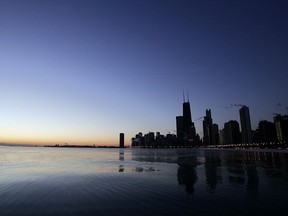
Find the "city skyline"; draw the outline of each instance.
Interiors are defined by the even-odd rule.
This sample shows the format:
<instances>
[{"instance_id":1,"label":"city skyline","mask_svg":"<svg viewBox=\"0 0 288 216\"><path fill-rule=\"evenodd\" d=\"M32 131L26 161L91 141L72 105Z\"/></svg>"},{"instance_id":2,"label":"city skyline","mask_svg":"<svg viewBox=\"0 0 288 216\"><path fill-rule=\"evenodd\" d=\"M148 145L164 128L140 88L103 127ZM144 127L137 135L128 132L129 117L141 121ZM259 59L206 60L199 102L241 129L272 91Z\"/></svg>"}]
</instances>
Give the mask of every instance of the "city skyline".
<instances>
[{"instance_id":1,"label":"city skyline","mask_svg":"<svg viewBox=\"0 0 288 216\"><path fill-rule=\"evenodd\" d=\"M288 58L287 1L252 0L248 2L238 1L184 1L131 1L127 0L95 1L63 0L57 1L12 1L0 0L0 7L0 132L0 143L36 144L41 145L63 143L87 145L119 145L119 133L125 133L125 145L130 145L130 138L139 132L159 131L163 134L176 131L175 116L181 115L182 92L188 92L193 122L197 133L202 137L203 126L201 118L205 115L205 109L212 109L213 121L222 129L226 121L233 120L240 122L238 107L243 104L250 108L251 126L254 131L260 120L273 121L274 113L288 115L288 100L286 92L288 77Z\"/></svg>"},{"instance_id":2,"label":"city skyline","mask_svg":"<svg viewBox=\"0 0 288 216\"><path fill-rule=\"evenodd\" d=\"M252 146L256 148L287 148L286 144L288 141L288 115L275 114L272 122L265 120L260 120L257 127L254 131L251 128L250 112L248 106L239 104L235 106L240 106L239 111L240 123L236 120L230 120L224 123L223 128L219 130L219 125L213 122L211 111L211 109L206 109L206 115L198 119L203 119L203 136L200 137L195 129L195 125L192 119L190 103L188 98L187 102L183 96L183 115L180 116L176 116L176 128L175 133L161 134L158 130L155 137L155 131L150 131L144 135L141 131L131 138L131 147L150 148L160 148L197 147L220 148L241 148L245 147L252 148Z\"/></svg>"}]
</instances>

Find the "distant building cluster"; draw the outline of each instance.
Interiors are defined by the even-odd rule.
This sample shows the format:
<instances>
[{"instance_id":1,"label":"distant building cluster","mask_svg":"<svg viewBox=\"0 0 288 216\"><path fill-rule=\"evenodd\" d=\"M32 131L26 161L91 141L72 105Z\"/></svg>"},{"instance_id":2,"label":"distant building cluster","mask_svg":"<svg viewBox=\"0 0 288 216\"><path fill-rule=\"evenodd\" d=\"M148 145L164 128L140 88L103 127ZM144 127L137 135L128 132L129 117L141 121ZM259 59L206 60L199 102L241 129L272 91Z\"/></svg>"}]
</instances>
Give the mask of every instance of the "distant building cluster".
<instances>
[{"instance_id":1,"label":"distant building cluster","mask_svg":"<svg viewBox=\"0 0 288 216\"><path fill-rule=\"evenodd\" d=\"M181 147L192 147L196 146L200 144L200 138L198 134L196 134L196 130L194 124L192 121L190 105L189 101L185 101L185 98L183 104L183 115L176 117L176 134L170 134L170 133L165 136L160 134L160 132L156 132L156 137L154 132L150 132L144 135L140 132L141 133L136 134L134 138L132 138L132 147Z\"/></svg>"},{"instance_id":2,"label":"distant building cluster","mask_svg":"<svg viewBox=\"0 0 288 216\"><path fill-rule=\"evenodd\" d=\"M238 122L234 120L229 121L224 124L224 129L220 130L219 135L219 144L248 144L255 143L268 144L277 143L285 145L288 143L288 115L282 115L278 114L273 118L274 122L270 122L266 120L263 120L258 123L258 127L256 130L252 130L250 121L249 108L246 106L244 106L239 109L240 114L241 132L240 130Z\"/></svg>"},{"instance_id":3,"label":"distant building cluster","mask_svg":"<svg viewBox=\"0 0 288 216\"><path fill-rule=\"evenodd\" d=\"M257 142L277 142L288 143L288 115L282 115L278 114L273 118L274 122L270 122L265 120L259 122L258 128L255 132L254 136L254 140Z\"/></svg>"},{"instance_id":4,"label":"distant building cluster","mask_svg":"<svg viewBox=\"0 0 288 216\"><path fill-rule=\"evenodd\" d=\"M224 127L219 133L219 143L216 144L237 144L241 143L248 144L253 142L252 139L252 133L250 115L248 106L242 105L239 111L241 127L241 133L240 130L239 123L235 120L231 120L227 122L224 123ZM211 143L207 143L208 145Z\"/></svg>"},{"instance_id":5,"label":"distant building cluster","mask_svg":"<svg viewBox=\"0 0 288 216\"><path fill-rule=\"evenodd\" d=\"M251 130L251 124L249 108L244 105L239 105L240 125L235 119L224 123L224 128L220 130L217 124L213 123L212 117L210 108L206 110L206 115L202 117L203 121L203 136L201 140L200 137L197 133L192 118L189 99L187 102L184 97L183 106L183 116L176 116L176 134L168 134L165 136L160 134L160 132L156 132L156 136L153 131L144 135L140 132L132 138L132 147L184 147L207 146L238 144L267 143L278 143L286 145L288 142L288 115L281 115L279 114L275 115L272 122L265 120L260 121L256 130Z\"/></svg>"},{"instance_id":6,"label":"distant building cluster","mask_svg":"<svg viewBox=\"0 0 288 216\"><path fill-rule=\"evenodd\" d=\"M156 132L156 136L154 132L150 132L144 135L143 136L142 132L137 133L133 139L132 137L132 147L159 147L172 146L176 146L177 144L177 138L175 134L170 134L170 133L165 136L165 135L160 134L160 132Z\"/></svg>"}]
</instances>

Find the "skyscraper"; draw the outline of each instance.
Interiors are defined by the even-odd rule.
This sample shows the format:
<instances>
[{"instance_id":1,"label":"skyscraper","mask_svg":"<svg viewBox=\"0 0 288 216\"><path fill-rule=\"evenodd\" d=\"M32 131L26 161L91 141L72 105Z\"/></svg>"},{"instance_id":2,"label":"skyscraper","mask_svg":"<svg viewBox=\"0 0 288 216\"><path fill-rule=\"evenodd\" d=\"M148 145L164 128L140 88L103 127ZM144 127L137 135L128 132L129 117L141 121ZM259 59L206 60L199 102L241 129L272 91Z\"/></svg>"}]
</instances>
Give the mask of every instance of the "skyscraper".
<instances>
[{"instance_id":1,"label":"skyscraper","mask_svg":"<svg viewBox=\"0 0 288 216\"><path fill-rule=\"evenodd\" d=\"M242 106L239 111L240 115L241 130L242 134L242 142L245 143L252 143L252 138L251 123L250 119L249 108L246 106Z\"/></svg>"},{"instance_id":2,"label":"skyscraper","mask_svg":"<svg viewBox=\"0 0 288 216\"><path fill-rule=\"evenodd\" d=\"M213 124L213 121L211 115L211 111L212 110L208 109L206 111L206 116L204 116L203 125L203 144L206 145L212 145L219 144L219 135L218 126L217 124Z\"/></svg>"},{"instance_id":3,"label":"skyscraper","mask_svg":"<svg viewBox=\"0 0 288 216\"><path fill-rule=\"evenodd\" d=\"M274 117L274 121L276 128L277 138L279 142L288 142L288 115L281 116L280 114L279 114Z\"/></svg>"},{"instance_id":4,"label":"skyscraper","mask_svg":"<svg viewBox=\"0 0 288 216\"><path fill-rule=\"evenodd\" d=\"M183 102L183 116L176 116L176 125L178 144L181 145L190 145L190 146L198 144L199 140L196 135L196 132L194 124L192 121L190 105L190 103L189 101L185 101L185 99L183 96L184 101Z\"/></svg>"},{"instance_id":5,"label":"skyscraper","mask_svg":"<svg viewBox=\"0 0 288 216\"><path fill-rule=\"evenodd\" d=\"M184 100L183 105L183 131L186 142L188 145L192 145L195 143L196 133L194 124L192 121L190 105L190 103L189 101L185 102Z\"/></svg>"},{"instance_id":6,"label":"skyscraper","mask_svg":"<svg viewBox=\"0 0 288 216\"><path fill-rule=\"evenodd\" d=\"M177 138L180 139L183 137L183 116L176 116L176 128Z\"/></svg>"},{"instance_id":7,"label":"skyscraper","mask_svg":"<svg viewBox=\"0 0 288 216\"><path fill-rule=\"evenodd\" d=\"M206 111L206 116L204 116L203 125L203 143L204 145L208 145L212 144L212 126L213 122L212 124L211 110L209 109L208 109Z\"/></svg>"},{"instance_id":8,"label":"skyscraper","mask_svg":"<svg viewBox=\"0 0 288 216\"><path fill-rule=\"evenodd\" d=\"M266 120L262 120L264 121L260 121L258 125L259 131L259 141L262 142L266 143L273 142L277 141L276 129L275 124Z\"/></svg>"},{"instance_id":9,"label":"skyscraper","mask_svg":"<svg viewBox=\"0 0 288 216\"><path fill-rule=\"evenodd\" d=\"M215 145L219 144L219 128L217 124L212 124L212 143L210 144Z\"/></svg>"},{"instance_id":10,"label":"skyscraper","mask_svg":"<svg viewBox=\"0 0 288 216\"><path fill-rule=\"evenodd\" d=\"M120 133L119 138L119 146L120 148L124 148L124 133Z\"/></svg>"},{"instance_id":11,"label":"skyscraper","mask_svg":"<svg viewBox=\"0 0 288 216\"><path fill-rule=\"evenodd\" d=\"M187 136L189 133L189 131L192 124L191 112L190 107L190 103L188 102L184 102L183 105L183 130L186 134Z\"/></svg>"},{"instance_id":12,"label":"skyscraper","mask_svg":"<svg viewBox=\"0 0 288 216\"><path fill-rule=\"evenodd\" d=\"M225 141L225 144L238 144L240 141L240 133L239 126L238 122L234 120L227 121L224 125Z\"/></svg>"}]
</instances>

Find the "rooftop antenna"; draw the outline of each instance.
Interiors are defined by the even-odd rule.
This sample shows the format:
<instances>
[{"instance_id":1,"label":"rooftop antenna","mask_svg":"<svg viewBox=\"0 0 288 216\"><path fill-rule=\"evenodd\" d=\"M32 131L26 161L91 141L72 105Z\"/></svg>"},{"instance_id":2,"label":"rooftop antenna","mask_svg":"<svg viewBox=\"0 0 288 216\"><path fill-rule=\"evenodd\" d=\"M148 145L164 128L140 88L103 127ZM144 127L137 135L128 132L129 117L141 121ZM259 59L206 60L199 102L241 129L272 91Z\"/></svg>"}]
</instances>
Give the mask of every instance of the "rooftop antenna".
<instances>
[{"instance_id":1,"label":"rooftop antenna","mask_svg":"<svg viewBox=\"0 0 288 216\"><path fill-rule=\"evenodd\" d=\"M187 90L187 100L189 103L189 95Z\"/></svg>"},{"instance_id":2,"label":"rooftop antenna","mask_svg":"<svg viewBox=\"0 0 288 216\"><path fill-rule=\"evenodd\" d=\"M183 102L185 102L185 98L184 89L183 92Z\"/></svg>"}]
</instances>

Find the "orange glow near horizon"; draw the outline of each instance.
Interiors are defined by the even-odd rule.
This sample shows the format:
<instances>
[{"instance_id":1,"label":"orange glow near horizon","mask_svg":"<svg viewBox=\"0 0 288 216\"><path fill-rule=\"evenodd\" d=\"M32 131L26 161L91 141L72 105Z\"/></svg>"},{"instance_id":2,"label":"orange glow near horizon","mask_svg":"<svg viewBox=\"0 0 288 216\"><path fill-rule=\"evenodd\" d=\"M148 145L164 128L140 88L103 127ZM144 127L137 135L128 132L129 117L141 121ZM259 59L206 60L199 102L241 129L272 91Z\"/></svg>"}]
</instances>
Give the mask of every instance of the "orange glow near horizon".
<instances>
[{"instance_id":1,"label":"orange glow near horizon","mask_svg":"<svg viewBox=\"0 0 288 216\"><path fill-rule=\"evenodd\" d=\"M118 137L119 136L114 136L110 138L104 137L88 137L86 138L74 136L70 136L69 139L66 135L66 138L54 136L53 137L33 136L33 138L30 137L32 136L18 136L20 135L11 137L5 136L0 136L0 143L10 144L41 145L39 146L50 145L56 145L54 144L65 145L66 143L69 145L85 145L106 146L117 146L119 142ZM129 145L126 141L125 145Z\"/></svg>"},{"instance_id":2,"label":"orange glow near horizon","mask_svg":"<svg viewBox=\"0 0 288 216\"><path fill-rule=\"evenodd\" d=\"M62 127L58 125L52 127L51 125L43 125L39 124L38 126L32 125L27 123L26 125L18 123L18 125L10 123L12 125L6 124L5 128L0 131L0 143L13 144L26 144L43 146L46 145L57 145L55 144L64 145L67 143L69 145L84 145L107 146L119 146L119 134L120 132L116 129L112 127L110 131L104 128L99 127L91 129L87 126L79 127L81 126L75 127ZM125 146L129 145L129 135L125 135Z\"/></svg>"}]
</instances>

